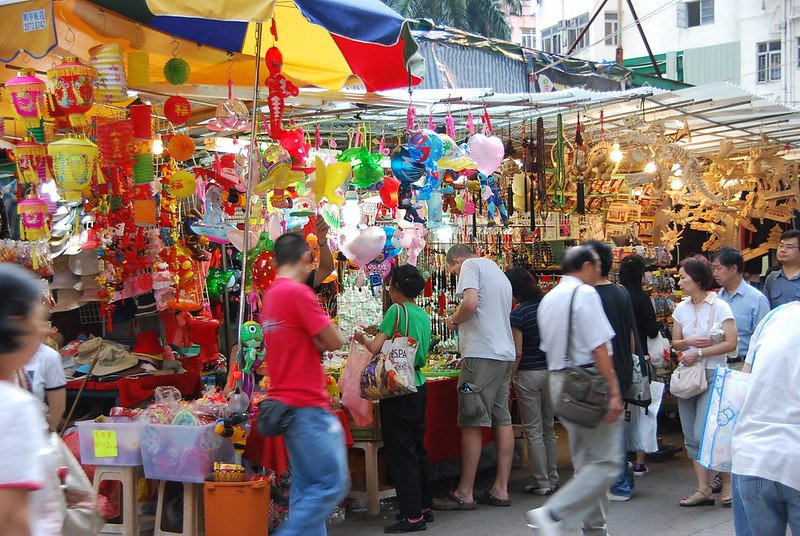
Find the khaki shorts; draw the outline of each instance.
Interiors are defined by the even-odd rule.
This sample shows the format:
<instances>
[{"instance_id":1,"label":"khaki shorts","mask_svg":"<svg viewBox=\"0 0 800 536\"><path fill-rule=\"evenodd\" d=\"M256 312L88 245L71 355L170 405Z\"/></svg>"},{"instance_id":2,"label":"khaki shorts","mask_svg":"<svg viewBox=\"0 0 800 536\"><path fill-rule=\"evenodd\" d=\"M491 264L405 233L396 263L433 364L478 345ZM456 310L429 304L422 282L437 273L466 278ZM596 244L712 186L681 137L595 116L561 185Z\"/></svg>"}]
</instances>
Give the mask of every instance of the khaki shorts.
<instances>
[{"instance_id":1,"label":"khaki shorts","mask_svg":"<svg viewBox=\"0 0 800 536\"><path fill-rule=\"evenodd\" d=\"M486 427L511 425L511 418L509 410L509 393L511 377L514 362L479 358L464 358L457 386L459 411L458 422L458 427Z\"/></svg>"}]
</instances>

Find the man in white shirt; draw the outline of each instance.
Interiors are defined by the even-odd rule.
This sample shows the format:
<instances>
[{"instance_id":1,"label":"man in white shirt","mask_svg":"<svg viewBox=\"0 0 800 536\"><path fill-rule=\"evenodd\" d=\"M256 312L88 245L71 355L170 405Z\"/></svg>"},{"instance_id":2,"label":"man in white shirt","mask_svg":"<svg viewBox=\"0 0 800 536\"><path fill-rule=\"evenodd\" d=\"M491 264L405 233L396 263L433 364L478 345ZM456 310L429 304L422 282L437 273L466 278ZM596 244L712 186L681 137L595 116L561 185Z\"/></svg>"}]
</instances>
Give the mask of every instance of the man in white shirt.
<instances>
[{"instance_id":1,"label":"man in white shirt","mask_svg":"<svg viewBox=\"0 0 800 536\"><path fill-rule=\"evenodd\" d=\"M462 358L462 367L458 383L459 410L458 423L462 432L462 470L459 485L448 497L435 501L435 509L458 510L475 509L476 502L473 497L473 488L482 446L482 427L493 427L497 454L497 472L494 484L477 496L477 503L503 507L511 506L507 489L513 457L514 440L508 403L511 374L516 357L516 353L509 319L512 305L512 292L509 280L492 260L478 257L466 245L455 245L447 252L447 269L458 276L457 292L463 297L456 311L447 320L448 329L458 331L459 347Z\"/></svg>"},{"instance_id":2,"label":"man in white shirt","mask_svg":"<svg viewBox=\"0 0 800 536\"><path fill-rule=\"evenodd\" d=\"M66 379L60 354L45 344L41 344L38 350L29 363L23 367L31 393L46 407L46 417L51 431L57 431L63 419L66 406Z\"/></svg>"},{"instance_id":3,"label":"man in white shirt","mask_svg":"<svg viewBox=\"0 0 800 536\"><path fill-rule=\"evenodd\" d=\"M752 373L750 390L738 418L732 441L733 505L736 536L769 536L786 534L787 524L794 535L800 534L800 473L796 465L800 452L800 391L796 381L800 376L800 357L797 350L800 345L800 302L794 301L778 307L769 313L760 323L752 337L743 371Z\"/></svg>"},{"instance_id":4,"label":"man in white shirt","mask_svg":"<svg viewBox=\"0 0 800 536\"><path fill-rule=\"evenodd\" d=\"M605 419L595 428L587 428L562 419L562 424L568 432L573 464L575 470L573 478L556 492L543 506L527 513L528 520L541 536L558 536L583 531L584 535L607 536L606 521L609 504L607 490L619 475L619 461L622 457L621 424L622 400L609 349L614 333L607 319L599 296L592 286L601 279L600 259L592 248L584 245L570 248L565 255L561 265L564 275L558 285L544 296L538 310L538 319L541 341L540 347L546 353L550 379L551 395L557 409L564 380L563 370L570 367L584 367L594 369L607 380L609 388L609 406Z\"/></svg>"}]
</instances>

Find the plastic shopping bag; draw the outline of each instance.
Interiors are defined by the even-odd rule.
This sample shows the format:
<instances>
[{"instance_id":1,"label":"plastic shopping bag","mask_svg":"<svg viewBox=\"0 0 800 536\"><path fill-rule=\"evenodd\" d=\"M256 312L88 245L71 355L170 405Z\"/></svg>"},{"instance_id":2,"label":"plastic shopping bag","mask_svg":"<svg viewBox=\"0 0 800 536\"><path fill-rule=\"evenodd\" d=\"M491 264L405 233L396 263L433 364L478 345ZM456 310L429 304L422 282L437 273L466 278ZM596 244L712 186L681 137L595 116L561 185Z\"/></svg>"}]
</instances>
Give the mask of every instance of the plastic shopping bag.
<instances>
[{"instance_id":1,"label":"plastic shopping bag","mask_svg":"<svg viewBox=\"0 0 800 536\"><path fill-rule=\"evenodd\" d=\"M373 423L373 411L372 402L361 397L360 391L361 387L360 380L362 372L372 357L371 353L364 347L352 340L348 357L338 382L342 402L349 411L357 426L363 427Z\"/></svg>"},{"instance_id":2,"label":"plastic shopping bag","mask_svg":"<svg viewBox=\"0 0 800 536\"><path fill-rule=\"evenodd\" d=\"M703 435L700 443L698 460L700 464L710 469L719 471L730 472L732 465L732 436L740 413L748 394L752 375L718 366L715 375L711 388Z\"/></svg>"},{"instance_id":3,"label":"plastic shopping bag","mask_svg":"<svg viewBox=\"0 0 800 536\"><path fill-rule=\"evenodd\" d=\"M379 353L375 354L363 370L360 377L361 395L365 399L378 400L417 392L415 381L416 377L414 366L417 349L417 342L409 336L409 317L405 304L392 306L403 310L405 317L405 329L403 333L397 332L400 324L400 310L395 318L394 337L384 342L382 349Z\"/></svg>"},{"instance_id":4,"label":"plastic shopping bag","mask_svg":"<svg viewBox=\"0 0 800 536\"><path fill-rule=\"evenodd\" d=\"M650 453L658 451L657 428L657 417L660 407L664 390L664 383L654 381L650 383L651 399L650 405L646 408L632 405L628 405L628 409L630 416L630 420L626 424L626 432L628 449Z\"/></svg>"}]
</instances>

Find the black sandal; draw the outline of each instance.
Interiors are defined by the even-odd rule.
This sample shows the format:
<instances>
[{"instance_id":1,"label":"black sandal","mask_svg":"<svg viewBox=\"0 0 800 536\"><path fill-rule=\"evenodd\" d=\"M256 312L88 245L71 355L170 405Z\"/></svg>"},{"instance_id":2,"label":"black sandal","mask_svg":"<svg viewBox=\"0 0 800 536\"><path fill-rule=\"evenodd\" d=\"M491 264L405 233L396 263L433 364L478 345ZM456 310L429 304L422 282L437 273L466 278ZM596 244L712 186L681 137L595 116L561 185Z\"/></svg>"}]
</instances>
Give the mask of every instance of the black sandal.
<instances>
[{"instance_id":1,"label":"black sandal","mask_svg":"<svg viewBox=\"0 0 800 536\"><path fill-rule=\"evenodd\" d=\"M510 499L501 499L492 495L489 489L485 489L484 493L475 498L479 504L494 506L497 507L510 507L511 503Z\"/></svg>"}]
</instances>

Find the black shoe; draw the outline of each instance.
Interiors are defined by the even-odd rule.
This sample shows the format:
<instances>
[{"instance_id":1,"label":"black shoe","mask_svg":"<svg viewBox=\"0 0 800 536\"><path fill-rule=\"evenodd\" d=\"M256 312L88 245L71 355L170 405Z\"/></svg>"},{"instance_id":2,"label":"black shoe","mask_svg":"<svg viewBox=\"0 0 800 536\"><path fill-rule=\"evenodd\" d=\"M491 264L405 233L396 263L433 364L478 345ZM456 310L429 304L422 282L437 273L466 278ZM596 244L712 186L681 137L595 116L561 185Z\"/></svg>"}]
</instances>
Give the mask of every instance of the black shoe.
<instances>
[{"instance_id":1,"label":"black shoe","mask_svg":"<svg viewBox=\"0 0 800 536\"><path fill-rule=\"evenodd\" d=\"M416 522L412 522L407 519L403 519L394 524L384 528L384 533L402 533L424 531L426 530L426 523L424 518Z\"/></svg>"},{"instance_id":2,"label":"black shoe","mask_svg":"<svg viewBox=\"0 0 800 536\"><path fill-rule=\"evenodd\" d=\"M433 511L429 508L422 511L424 518L425 523L434 523L434 515ZM403 514L399 512L395 515L395 519L399 521L403 519Z\"/></svg>"}]
</instances>

